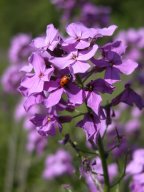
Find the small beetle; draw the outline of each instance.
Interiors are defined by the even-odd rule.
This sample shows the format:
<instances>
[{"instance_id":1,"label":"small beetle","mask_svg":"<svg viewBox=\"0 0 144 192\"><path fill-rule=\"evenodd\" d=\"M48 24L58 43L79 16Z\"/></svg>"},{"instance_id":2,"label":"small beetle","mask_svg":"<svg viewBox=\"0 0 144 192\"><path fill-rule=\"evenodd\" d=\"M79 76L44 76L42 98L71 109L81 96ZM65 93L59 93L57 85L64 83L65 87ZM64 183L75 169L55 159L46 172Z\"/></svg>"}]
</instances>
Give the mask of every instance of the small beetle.
<instances>
[{"instance_id":1,"label":"small beetle","mask_svg":"<svg viewBox=\"0 0 144 192\"><path fill-rule=\"evenodd\" d=\"M60 84L62 88L63 87L69 83L71 76L69 73L68 75L64 75L60 80Z\"/></svg>"}]
</instances>

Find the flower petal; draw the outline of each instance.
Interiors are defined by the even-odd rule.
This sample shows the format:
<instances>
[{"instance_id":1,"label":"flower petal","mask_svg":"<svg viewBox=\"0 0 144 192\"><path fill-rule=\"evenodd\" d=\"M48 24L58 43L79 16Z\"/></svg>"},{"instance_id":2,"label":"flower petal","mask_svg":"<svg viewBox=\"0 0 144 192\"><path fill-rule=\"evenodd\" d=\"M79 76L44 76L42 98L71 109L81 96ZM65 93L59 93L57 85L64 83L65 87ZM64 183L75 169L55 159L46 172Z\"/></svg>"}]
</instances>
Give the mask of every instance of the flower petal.
<instances>
[{"instance_id":1,"label":"flower petal","mask_svg":"<svg viewBox=\"0 0 144 192\"><path fill-rule=\"evenodd\" d=\"M102 100L101 96L93 92L92 91L89 95L88 100L87 98L87 103L88 107L90 107L98 116L99 112L100 104Z\"/></svg>"},{"instance_id":2,"label":"flower petal","mask_svg":"<svg viewBox=\"0 0 144 192\"><path fill-rule=\"evenodd\" d=\"M83 95L81 94L83 94L81 89L77 86L75 84L71 83L69 86L68 90L67 88L66 90L69 100L72 104L82 104L83 102Z\"/></svg>"},{"instance_id":3,"label":"flower petal","mask_svg":"<svg viewBox=\"0 0 144 192\"><path fill-rule=\"evenodd\" d=\"M108 83L112 84L116 82L120 81L120 73L118 69L114 67L108 67L106 70L105 75L104 79L105 77L105 79Z\"/></svg>"},{"instance_id":4,"label":"flower petal","mask_svg":"<svg viewBox=\"0 0 144 192\"><path fill-rule=\"evenodd\" d=\"M38 75L43 72L45 71L46 67L44 60L39 54L35 53L33 53L33 55L31 57L31 62L34 68L35 74Z\"/></svg>"},{"instance_id":5,"label":"flower petal","mask_svg":"<svg viewBox=\"0 0 144 192\"><path fill-rule=\"evenodd\" d=\"M98 34L102 35L103 36L112 36L115 31L117 28L117 26L116 25L112 25L106 28L103 28L98 30Z\"/></svg>"},{"instance_id":6,"label":"flower petal","mask_svg":"<svg viewBox=\"0 0 144 192\"><path fill-rule=\"evenodd\" d=\"M138 66L138 64L132 60L128 59L126 60L120 65L114 66L117 68L123 73L127 75L131 74Z\"/></svg>"},{"instance_id":7,"label":"flower petal","mask_svg":"<svg viewBox=\"0 0 144 192\"><path fill-rule=\"evenodd\" d=\"M75 47L77 49L84 49L90 46L90 42L82 40L80 40Z\"/></svg>"},{"instance_id":8,"label":"flower petal","mask_svg":"<svg viewBox=\"0 0 144 192\"><path fill-rule=\"evenodd\" d=\"M58 34L58 30L55 28L53 24L49 24L47 27L46 32L46 37L45 42L49 44L50 43L51 44L55 38L56 38Z\"/></svg>"},{"instance_id":9,"label":"flower petal","mask_svg":"<svg viewBox=\"0 0 144 192\"><path fill-rule=\"evenodd\" d=\"M44 82L39 79L35 79L35 82L33 79L33 85L29 90L29 95L33 93L38 93L43 91L44 83Z\"/></svg>"},{"instance_id":10,"label":"flower petal","mask_svg":"<svg viewBox=\"0 0 144 192\"><path fill-rule=\"evenodd\" d=\"M98 47L99 46L95 45L89 50L79 52L77 60L82 61L87 61L92 58L95 54L98 48Z\"/></svg>"},{"instance_id":11,"label":"flower petal","mask_svg":"<svg viewBox=\"0 0 144 192\"><path fill-rule=\"evenodd\" d=\"M60 100L63 93L63 88L59 88L61 89L58 89L49 94L49 95L45 102L46 107L49 108L59 103Z\"/></svg>"},{"instance_id":12,"label":"flower petal","mask_svg":"<svg viewBox=\"0 0 144 192\"><path fill-rule=\"evenodd\" d=\"M84 62L76 61L72 66L73 72L74 74L79 73L85 73L90 67L90 65L88 63Z\"/></svg>"},{"instance_id":13,"label":"flower petal","mask_svg":"<svg viewBox=\"0 0 144 192\"><path fill-rule=\"evenodd\" d=\"M71 64L74 63L74 60L72 60L72 56L70 53L68 56L64 57L55 57L50 60L51 63L56 67L60 69L63 69L67 67Z\"/></svg>"},{"instance_id":14,"label":"flower petal","mask_svg":"<svg viewBox=\"0 0 144 192\"><path fill-rule=\"evenodd\" d=\"M30 64L23 66L20 70L20 71L28 73L32 71L33 67L31 64Z\"/></svg>"},{"instance_id":15,"label":"flower petal","mask_svg":"<svg viewBox=\"0 0 144 192\"><path fill-rule=\"evenodd\" d=\"M40 49L44 47L45 45L44 39L45 41L44 37L39 37L35 38L32 42L31 45L38 49Z\"/></svg>"}]
</instances>

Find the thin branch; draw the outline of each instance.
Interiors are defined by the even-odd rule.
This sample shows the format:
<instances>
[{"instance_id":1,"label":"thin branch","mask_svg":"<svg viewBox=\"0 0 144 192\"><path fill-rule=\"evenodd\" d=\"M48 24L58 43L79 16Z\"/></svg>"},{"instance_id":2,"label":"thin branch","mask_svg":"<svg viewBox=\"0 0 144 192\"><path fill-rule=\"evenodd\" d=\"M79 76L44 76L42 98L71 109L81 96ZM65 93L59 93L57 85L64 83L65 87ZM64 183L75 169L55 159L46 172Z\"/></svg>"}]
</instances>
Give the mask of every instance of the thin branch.
<instances>
[{"instance_id":1,"label":"thin branch","mask_svg":"<svg viewBox=\"0 0 144 192\"><path fill-rule=\"evenodd\" d=\"M85 82L94 72L93 68L88 74L84 80L83 79L82 83L86 83Z\"/></svg>"},{"instance_id":2,"label":"thin branch","mask_svg":"<svg viewBox=\"0 0 144 192\"><path fill-rule=\"evenodd\" d=\"M99 134L98 143L99 151L102 163L103 171L104 175L105 187L104 191L107 192L111 191L110 190L109 173L108 175L108 172L107 161L106 161L104 148L101 136Z\"/></svg>"},{"instance_id":3,"label":"thin branch","mask_svg":"<svg viewBox=\"0 0 144 192\"><path fill-rule=\"evenodd\" d=\"M107 125L103 135L102 138L103 140L105 136L108 128L108 125Z\"/></svg>"},{"instance_id":4,"label":"thin branch","mask_svg":"<svg viewBox=\"0 0 144 192\"><path fill-rule=\"evenodd\" d=\"M85 115L85 113L82 113L78 114L72 117L72 118L76 118L80 116Z\"/></svg>"},{"instance_id":5,"label":"thin branch","mask_svg":"<svg viewBox=\"0 0 144 192\"><path fill-rule=\"evenodd\" d=\"M95 173L94 175L92 171L91 174L91 176L93 181L94 181L95 184L98 188L100 192L103 192L103 189L101 184L97 178L95 177Z\"/></svg>"}]
</instances>

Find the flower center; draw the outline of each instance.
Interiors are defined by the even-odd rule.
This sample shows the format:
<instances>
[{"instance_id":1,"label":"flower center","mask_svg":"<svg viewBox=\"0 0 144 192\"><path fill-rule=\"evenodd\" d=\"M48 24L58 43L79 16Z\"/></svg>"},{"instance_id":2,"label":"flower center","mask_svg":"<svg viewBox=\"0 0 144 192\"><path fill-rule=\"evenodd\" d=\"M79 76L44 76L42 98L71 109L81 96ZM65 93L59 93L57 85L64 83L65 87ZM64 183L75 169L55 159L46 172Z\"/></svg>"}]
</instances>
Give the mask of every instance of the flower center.
<instances>
[{"instance_id":1,"label":"flower center","mask_svg":"<svg viewBox=\"0 0 144 192\"><path fill-rule=\"evenodd\" d=\"M112 62L109 63L111 68L112 66L113 68L114 63Z\"/></svg>"},{"instance_id":2,"label":"flower center","mask_svg":"<svg viewBox=\"0 0 144 192\"><path fill-rule=\"evenodd\" d=\"M76 39L76 41L80 41L81 39L81 38L77 36Z\"/></svg>"},{"instance_id":3,"label":"flower center","mask_svg":"<svg viewBox=\"0 0 144 192\"><path fill-rule=\"evenodd\" d=\"M51 120L51 118L49 117L47 119L49 123Z\"/></svg>"},{"instance_id":4,"label":"flower center","mask_svg":"<svg viewBox=\"0 0 144 192\"><path fill-rule=\"evenodd\" d=\"M39 78L42 78L44 75L42 72L39 74Z\"/></svg>"},{"instance_id":5,"label":"flower center","mask_svg":"<svg viewBox=\"0 0 144 192\"><path fill-rule=\"evenodd\" d=\"M87 84L86 89L91 92L93 91L93 85L91 84L89 85L88 86Z\"/></svg>"},{"instance_id":6,"label":"flower center","mask_svg":"<svg viewBox=\"0 0 144 192\"><path fill-rule=\"evenodd\" d=\"M77 55L76 54L72 54L72 59L75 60L77 59Z\"/></svg>"}]
</instances>

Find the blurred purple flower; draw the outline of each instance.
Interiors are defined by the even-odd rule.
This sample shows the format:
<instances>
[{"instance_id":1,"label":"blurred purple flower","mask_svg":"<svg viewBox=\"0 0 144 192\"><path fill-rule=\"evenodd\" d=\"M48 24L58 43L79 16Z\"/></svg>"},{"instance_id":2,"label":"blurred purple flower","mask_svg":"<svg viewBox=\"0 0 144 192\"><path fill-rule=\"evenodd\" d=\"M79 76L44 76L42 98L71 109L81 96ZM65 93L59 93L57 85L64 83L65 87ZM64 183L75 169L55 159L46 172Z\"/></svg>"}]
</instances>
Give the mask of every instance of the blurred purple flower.
<instances>
[{"instance_id":1,"label":"blurred purple flower","mask_svg":"<svg viewBox=\"0 0 144 192\"><path fill-rule=\"evenodd\" d=\"M37 154L40 155L44 152L44 150L48 143L48 139L43 137L35 131L34 127L33 129L29 130L27 134L28 134L27 138L27 142L26 147L28 151L32 153L32 152L36 151Z\"/></svg>"},{"instance_id":2,"label":"blurred purple flower","mask_svg":"<svg viewBox=\"0 0 144 192\"><path fill-rule=\"evenodd\" d=\"M110 22L110 11L111 13L110 7L98 6L96 6L90 2L88 2L84 4L81 11L80 18L81 22L85 24L86 26L91 27L99 27L108 26Z\"/></svg>"},{"instance_id":3,"label":"blurred purple flower","mask_svg":"<svg viewBox=\"0 0 144 192\"><path fill-rule=\"evenodd\" d=\"M22 64L26 63L28 57L31 53L32 52L32 48L29 45L31 41L31 36L27 34L19 34L17 35L12 39L11 44L9 51L9 60L11 64Z\"/></svg>"},{"instance_id":4,"label":"blurred purple flower","mask_svg":"<svg viewBox=\"0 0 144 192\"><path fill-rule=\"evenodd\" d=\"M70 154L66 151L62 149L59 149L56 153L52 155L48 155L45 163L45 169L43 173L43 175L44 179L49 180L55 179L57 177L61 176L65 174L72 175L74 173L74 169L72 163L72 158Z\"/></svg>"},{"instance_id":5,"label":"blurred purple flower","mask_svg":"<svg viewBox=\"0 0 144 192\"><path fill-rule=\"evenodd\" d=\"M23 78L23 74L24 73L20 72L20 68L22 68L18 65L13 65L9 66L3 74L1 78L1 83L4 91L8 93L17 93L17 89L21 80L22 76Z\"/></svg>"}]
</instances>

